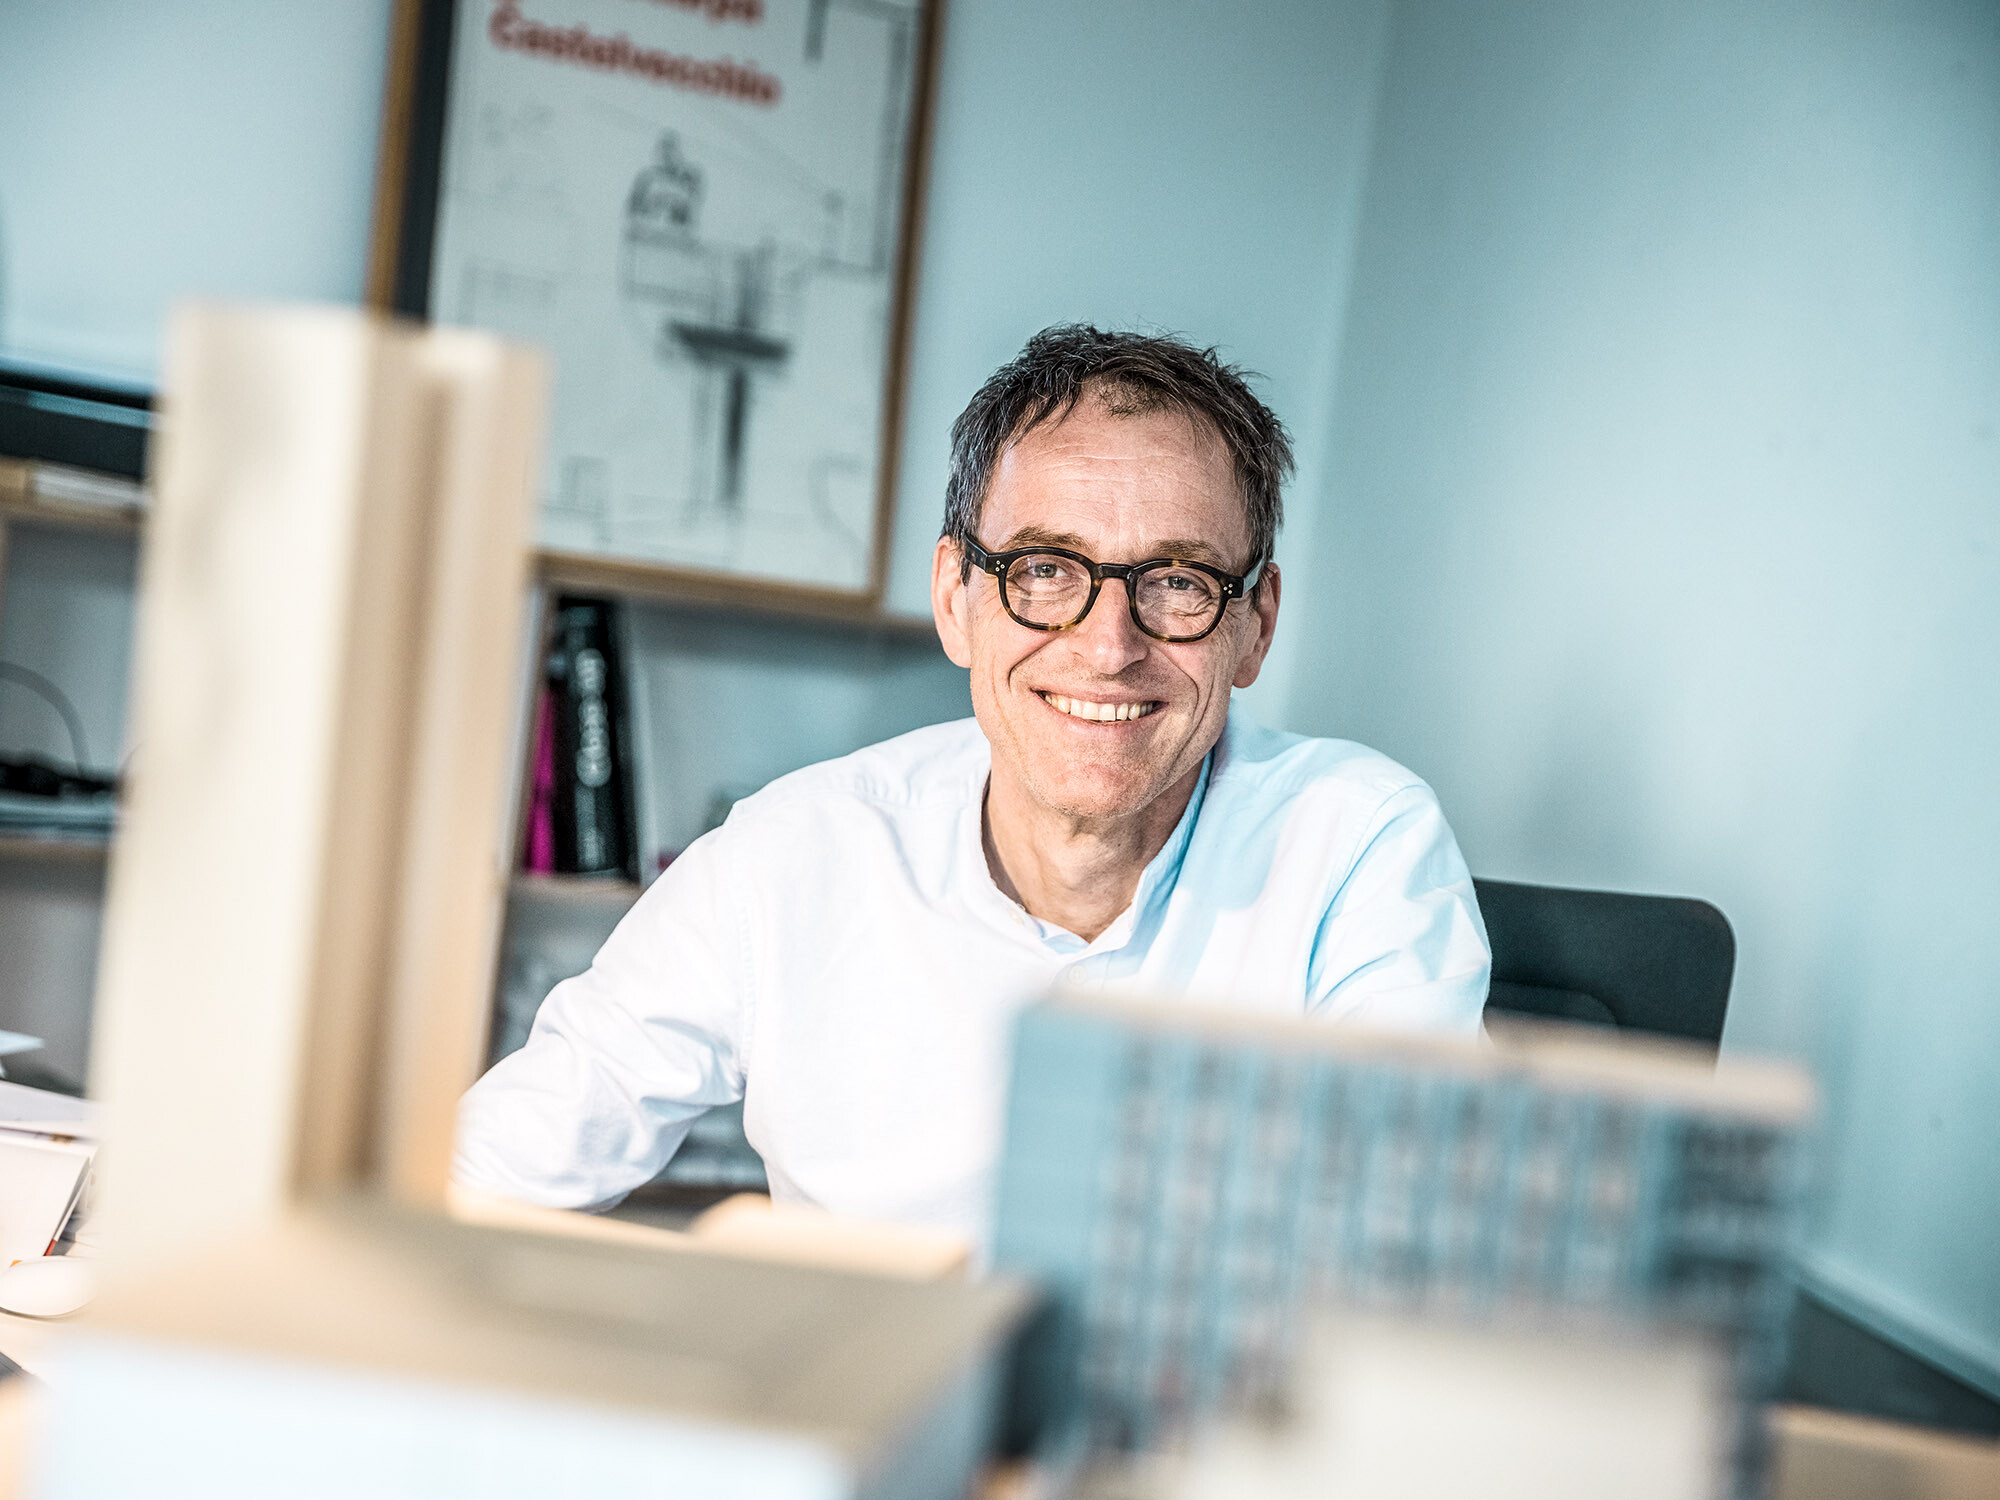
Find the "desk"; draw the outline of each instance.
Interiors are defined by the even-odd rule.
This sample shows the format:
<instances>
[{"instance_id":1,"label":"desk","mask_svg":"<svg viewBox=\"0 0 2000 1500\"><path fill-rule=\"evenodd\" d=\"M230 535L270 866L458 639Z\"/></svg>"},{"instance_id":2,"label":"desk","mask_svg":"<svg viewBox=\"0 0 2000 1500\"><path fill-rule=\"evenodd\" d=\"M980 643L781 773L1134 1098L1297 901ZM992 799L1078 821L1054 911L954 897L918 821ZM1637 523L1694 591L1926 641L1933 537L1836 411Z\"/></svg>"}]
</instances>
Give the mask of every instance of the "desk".
<instances>
[{"instance_id":1,"label":"desk","mask_svg":"<svg viewBox=\"0 0 2000 1500\"><path fill-rule=\"evenodd\" d=\"M0 1352L31 1374L41 1376L43 1363L51 1347L61 1336L68 1320L29 1319L0 1311Z\"/></svg>"},{"instance_id":2,"label":"desk","mask_svg":"<svg viewBox=\"0 0 2000 1500\"><path fill-rule=\"evenodd\" d=\"M2000 1442L1812 1407L1778 1406L1768 1416L1773 1442L1772 1500L1980 1500L2000 1493Z\"/></svg>"},{"instance_id":3,"label":"desk","mask_svg":"<svg viewBox=\"0 0 2000 1500\"><path fill-rule=\"evenodd\" d=\"M1774 1500L1879 1500L1884 1491L1914 1500L1972 1500L2000 1492L2000 1443L1806 1407L1776 1407L1769 1417L1775 1449ZM16 1500L22 1493L24 1447L33 1432L37 1387L30 1381L0 1383L0 1500ZM29 1320L0 1312L0 1350L34 1373L69 1326L65 1321ZM996 1496L1012 1494L1003 1478L983 1493Z\"/></svg>"},{"instance_id":4,"label":"desk","mask_svg":"<svg viewBox=\"0 0 2000 1500\"><path fill-rule=\"evenodd\" d=\"M12 1378L0 1383L0 1500L18 1500L26 1494L26 1452L33 1434L40 1391L38 1380ZM47 1354L65 1333L66 1320L50 1321L0 1313L0 1351L37 1379L42 1377Z\"/></svg>"}]
</instances>

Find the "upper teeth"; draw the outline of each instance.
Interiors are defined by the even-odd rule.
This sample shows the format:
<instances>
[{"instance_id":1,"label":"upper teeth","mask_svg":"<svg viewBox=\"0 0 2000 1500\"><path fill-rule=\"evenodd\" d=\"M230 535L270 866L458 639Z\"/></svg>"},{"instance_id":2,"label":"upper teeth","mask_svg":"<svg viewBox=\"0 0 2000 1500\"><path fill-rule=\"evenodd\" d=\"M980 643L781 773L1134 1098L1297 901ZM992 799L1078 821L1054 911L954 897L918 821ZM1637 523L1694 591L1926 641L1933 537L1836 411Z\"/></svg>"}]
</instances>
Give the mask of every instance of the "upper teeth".
<instances>
[{"instance_id":1,"label":"upper teeth","mask_svg":"<svg viewBox=\"0 0 2000 1500\"><path fill-rule=\"evenodd\" d=\"M1103 703L1070 698L1051 693L1044 693L1045 700L1064 714L1089 720L1106 722L1133 719L1151 713L1158 705L1154 702Z\"/></svg>"}]
</instances>

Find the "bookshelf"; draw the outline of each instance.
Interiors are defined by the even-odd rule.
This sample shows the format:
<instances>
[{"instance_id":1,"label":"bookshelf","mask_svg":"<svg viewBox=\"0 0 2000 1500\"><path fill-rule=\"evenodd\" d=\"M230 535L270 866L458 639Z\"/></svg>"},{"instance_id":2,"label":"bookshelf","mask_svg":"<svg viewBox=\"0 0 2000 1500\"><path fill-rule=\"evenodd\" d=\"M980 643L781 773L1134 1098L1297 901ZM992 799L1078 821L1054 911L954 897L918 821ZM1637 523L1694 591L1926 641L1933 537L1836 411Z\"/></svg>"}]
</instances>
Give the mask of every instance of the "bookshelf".
<instances>
[{"instance_id":1,"label":"bookshelf","mask_svg":"<svg viewBox=\"0 0 2000 1500\"><path fill-rule=\"evenodd\" d=\"M624 910L637 900L643 888L635 882L577 875L521 872L516 872L509 882L509 898L517 900L572 904L583 908Z\"/></svg>"},{"instance_id":2,"label":"bookshelf","mask_svg":"<svg viewBox=\"0 0 2000 1500\"><path fill-rule=\"evenodd\" d=\"M631 697L642 863L648 882L657 873L659 855L675 853L721 821L734 801L784 774L920 726L970 714L966 675L945 658L931 623L870 617L806 618L769 609L762 600L714 602L664 588L621 596L626 606L621 645ZM493 1038L496 1058L524 1038L532 1012L553 983L587 967L597 948L640 894L640 884L598 877L517 873L510 883ZM525 787L531 750L523 733L522 778Z\"/></svg>"},{"instance_id":3,"label":"bookshelf","mask_svg":"<svg viewBox=\"0 0 2000 1500\"><path fill-rule=\"evenodd\" d=\"M0 860L23 861L44 861L69 864L99 865L109 856L109 839L99 839L47 837L10 833L0 833Z\"/></svg>"},{"instance_id":4,"label":"bookshelf","mask_svg":"<svg viewBox=\"0 0 2000 1500\"><path fill-rule=\"evenodd\" d=\"M945 660L929 620L890 615L850 597L545 550L534 561L542 595L593 594L621 600L629 625L623 653L632 678L641 800L652 808L645 874L656 874L659 854L684 847L725 813L730 802L788 771L971 709L963 675ZM146 523L144 396L114 391L92 408L89 389L68 382L51 391L0 366L0 611L11 579L18 592L16 618L35 615L32 602L80 587L123 590L128 612ZM95 975L95 944L110 840L0 833L0 992L19 996L0 1024L51 1037L50 1061L81 1078ZM643 889L639 882L517 872L509 881L493 1018L493 1054L518 1043L547 989L582 969ZM123 704L126 642L102 621L66 654L65 690ZM114 707L97 714L90 748L109 763L124 724ZM50 566L64 558L110 559L80 568ZM718 1136L741 1128L717 1116ZM21 644L0 639L0 657Z\"/></svg>"},{"instance_id":5,"label":"bookshelf","mask_svg":"<svg viewBox=\"0 0 2000 1500\"><path fill-rule=\"evenodd\" d=\"M621 565L578 567L561 554L541 553L537 561L545 605L568 593L614 598L625 620L619 635L636 749L643 884L587 876L517 873L512 895L521 900L630 904L661 867L659 855L676 853L718 820L727 803L790 771L912 728L971 711L962 673L945 661L931 620L836 608L811 613L783 590L747 590L674 572ZM533 751L523 736L521 773L524 807Z\"/></svg>"},{"instance_id":6,"label":"bookshelf","mask_svg":"<svg viewBox=\"0 0 2000 1500\"><path fill-rule=\"evenodd\" d=\"M113 506L54 499L34 493L26 487L36 482L30 467L0 459L0 523L75 528L124 535L137 534L143 522L143 512L139 506Z\"/></svg>"},{"instance_id":7,"label":"bookshelf","mask_svg":"<svg viewBox=\"0 0 2000 1500\"><path fill-rule=\"evenodd\" d=\"M109 541L117 559L108 564L114 572L122 571L142 524L145 498L142 488L132 479L31 460L0 457L0 614L5 612L9 555L19 561L32 532L38 540L74 536L93 552L92 540ZM0 830L0 861L19 863L101 865L108 855L109 838L85 833L53 834ZM122 676L109 690L122 697ZM56 552L75 552L58 541ZM0 751L17 748L0 741ZM0 658L10 648L0 642ZM45 563L48 548L38 548ZM100 756L112 747L99 746Z\"/></svg>"},{"instance_id":8,"label":"bookshelf","mask_svg":"<svg viewBox=\"0 0 2000 1500\"><path fill-rule=\"evenodd\" d=\"M913 640L935 639L935 628L929 619L885 613L874 604L834 591L758 583L682 569L543 549L538 555L538 572L546 588L553 592L606 595L630 601L655 603L685 609L711 609L734 617L842 627L859 632Z\"/></svg>"},{"instance_id":9,"label":"bookshelf","mask_svg":"<svg viewBox=\"0 0 2000 1500\"><path fill-rule=\"evenodd\" d=\"M115 767L121 748L136 561L147 499L141 480L151 400L144 392L103 387L0 365L0 656L55 682L86 731L92 769ZM109 837L77 831L54 836L18 828L0 833L0 1026L44 1038L45 1049L24 1059L19 1075L66 1087L78 1086L86 1075ZM54 709L16 681L0 697L0 750L65 762L73 750Z\"/></svg>"},{"instance_id":10,"label":"bookshelf","mask_svg":"<svg viewBox=\"0 0 2000 1500\"><path fill-rule=\"evenodd\" d=\"M4 604L5 566L12 531L22 527L101 534L122 538L135 538L143 523L145 495L141 485L127 478L74 469L64 465L0 456L0 604Z\"/></svg>"}]
</instances>

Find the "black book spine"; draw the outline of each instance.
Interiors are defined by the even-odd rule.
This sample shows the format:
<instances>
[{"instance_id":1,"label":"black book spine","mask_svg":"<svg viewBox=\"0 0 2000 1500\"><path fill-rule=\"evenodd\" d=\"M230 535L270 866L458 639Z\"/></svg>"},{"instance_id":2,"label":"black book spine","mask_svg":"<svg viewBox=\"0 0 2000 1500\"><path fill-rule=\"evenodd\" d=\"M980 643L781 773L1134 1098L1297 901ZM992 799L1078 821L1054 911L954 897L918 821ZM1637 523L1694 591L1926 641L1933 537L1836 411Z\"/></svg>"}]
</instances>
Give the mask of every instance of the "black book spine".
<instances>
[{"instance_id":1,"label":"black book spine","mask_svg":"<svg viewBox=\"0 0 2000 1500\"><path fill-rule=\"evenodd\" d=\"M639 877L625 686L616 641L614 606L610 601L563 596L556 600L548 672L554 726L555 774L552 800L555 868L564 873Z\"/></svg>"}]
</instances>

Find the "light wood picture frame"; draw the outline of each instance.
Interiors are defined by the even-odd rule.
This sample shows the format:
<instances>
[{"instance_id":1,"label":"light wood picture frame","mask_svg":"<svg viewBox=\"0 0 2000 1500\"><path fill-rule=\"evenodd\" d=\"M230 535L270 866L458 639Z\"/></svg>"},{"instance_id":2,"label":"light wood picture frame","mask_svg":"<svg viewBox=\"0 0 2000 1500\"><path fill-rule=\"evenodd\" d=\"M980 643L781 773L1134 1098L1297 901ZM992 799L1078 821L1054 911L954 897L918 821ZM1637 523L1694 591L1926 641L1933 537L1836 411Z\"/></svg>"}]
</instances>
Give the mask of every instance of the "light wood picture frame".
<instances>
[{"instance_id":1,"label":"light wood picture frame","mask_svg":"<svg viewBox=\"0 0 2000 1500\"><path fill-rule=\"evenodd\" d=\"M392 51L370 270L370 303L402 315L485 328L547 349L555 371L537 536L546 574L609 592L733 598L804 614L873 616L885 586L942 0L567 0L403 0Z\"/></svg>"}]
</instances>

